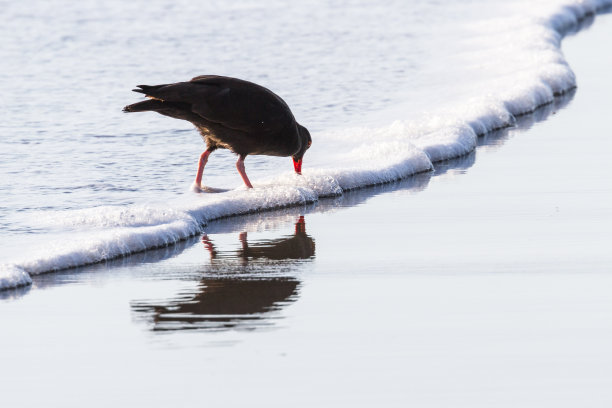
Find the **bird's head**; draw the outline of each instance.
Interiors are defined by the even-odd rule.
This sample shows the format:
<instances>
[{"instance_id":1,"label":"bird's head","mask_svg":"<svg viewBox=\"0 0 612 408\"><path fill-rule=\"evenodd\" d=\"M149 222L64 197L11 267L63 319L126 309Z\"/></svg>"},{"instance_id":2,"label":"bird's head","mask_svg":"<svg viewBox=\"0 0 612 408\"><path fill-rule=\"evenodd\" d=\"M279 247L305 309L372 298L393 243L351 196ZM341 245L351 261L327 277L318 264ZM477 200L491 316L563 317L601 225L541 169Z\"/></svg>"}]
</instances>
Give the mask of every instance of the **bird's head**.
<instances>
[{"instance_id":1,"label":"bird's head","mask_svg":"<svg viewBox=\"0 0 612 408\"><path fill-rule=\"evenodd\" d=\"M296 154L292 156L295 171L297 174L301 174L302 159L306 151L308 150L312 143L312 140L309 131L304 127L298 124L297 125L300 143L300 150Z\"/></svg>"}]
</instances>

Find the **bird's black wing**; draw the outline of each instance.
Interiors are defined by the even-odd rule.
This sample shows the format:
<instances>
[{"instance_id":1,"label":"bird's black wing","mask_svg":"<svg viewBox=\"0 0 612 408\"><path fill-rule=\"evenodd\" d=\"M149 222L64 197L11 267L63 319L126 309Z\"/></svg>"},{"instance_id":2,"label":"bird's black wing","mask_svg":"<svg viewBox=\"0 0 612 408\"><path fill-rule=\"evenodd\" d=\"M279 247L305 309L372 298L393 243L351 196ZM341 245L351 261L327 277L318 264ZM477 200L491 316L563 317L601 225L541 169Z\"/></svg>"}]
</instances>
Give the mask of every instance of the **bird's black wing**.
<instances>
[{"instance_id":1,"label":"bird's black wing","mask_svg":"<svg viewBox=\"0 0 612 408\"><path fill-rule=\"evenodd\" d=\"M257 132L278 132L295 123L295 119L287 105L282 99L264 87L242 80L226 77L205 75L193 78L191 81L165 85L150 86L140 85L141 90L134 90L154 98L169 102L188 104L192 112L208 121L220 124L226 127L250 133Z\"/></svg>"}]
</instances>

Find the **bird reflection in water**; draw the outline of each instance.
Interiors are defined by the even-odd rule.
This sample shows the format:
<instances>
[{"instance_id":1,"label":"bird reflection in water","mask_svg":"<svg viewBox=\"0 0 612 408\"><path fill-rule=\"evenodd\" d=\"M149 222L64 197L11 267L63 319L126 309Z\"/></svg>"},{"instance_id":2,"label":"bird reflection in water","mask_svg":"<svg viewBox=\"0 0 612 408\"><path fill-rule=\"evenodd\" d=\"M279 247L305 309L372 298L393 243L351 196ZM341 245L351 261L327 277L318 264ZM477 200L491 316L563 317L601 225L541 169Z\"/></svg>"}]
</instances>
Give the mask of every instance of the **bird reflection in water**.
<instances>
[{"instance_id":1,"label":"bird reflection in water","mask_svg":"<svg viewBox=\"0 0 612 408\"><path fill-rule=\"evenodd\" d=\"M295 230L294 235L273 240L268 240L249 244L247 237L247 232L240 232L239 239L243 248L230 256L233 258L241 259L245 265L256 260L270 260L274 261L308 259L314 257L315 251L315 242L306 232L305 221L302 215L295 224ZM223 257L216 250L214 245L207 235L204 234L202 241L211 255L211 262L214 264L218 259Z\"/></svg>"},{"instance_id":2,"label":"bird reflection in water","mask_svg":"<svg viewBox=\"0 0 612 408\"><path fill-rule=\"evenodd\" d=\"M242 329L251 330L272 325L279 316L274 313L297 299L299 281L291 275L305 260L312 259L315 254L315 241L306 232L304 216L301 216L295 224L295 231L293 235L271 240L248 242L246 231L239 234L240 249L236 251L219 251L209 236L204 235L202 241L211 258L210 270L194 289L174 299L161 302L138 301L131 304L135 312L146 315L148 320L152 318L154 331L164 331L196 329L210 331L233 329ZM253 269L246 269L253 264L258 266Z\"/></svg>"}]
</instances>

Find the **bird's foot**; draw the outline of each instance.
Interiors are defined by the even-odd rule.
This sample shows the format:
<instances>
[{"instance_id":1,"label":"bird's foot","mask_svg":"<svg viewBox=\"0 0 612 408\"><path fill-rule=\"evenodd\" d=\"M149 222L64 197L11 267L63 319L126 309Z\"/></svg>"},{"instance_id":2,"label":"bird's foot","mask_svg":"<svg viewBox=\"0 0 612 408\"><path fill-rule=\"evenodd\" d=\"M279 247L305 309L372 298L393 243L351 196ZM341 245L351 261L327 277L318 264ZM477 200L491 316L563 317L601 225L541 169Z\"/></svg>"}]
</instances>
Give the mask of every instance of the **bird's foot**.
<instances>
[{"instance_id":1,"label":"bird's foot","mask_svg":"<svg viewBox=\"0 0 612 408\"><path fill-rule=\"evenodd\" d=\"M204 191L200 184L193 182L190 188L191 191L197 193L201 193Z\"/></svg>"}]
</instances>

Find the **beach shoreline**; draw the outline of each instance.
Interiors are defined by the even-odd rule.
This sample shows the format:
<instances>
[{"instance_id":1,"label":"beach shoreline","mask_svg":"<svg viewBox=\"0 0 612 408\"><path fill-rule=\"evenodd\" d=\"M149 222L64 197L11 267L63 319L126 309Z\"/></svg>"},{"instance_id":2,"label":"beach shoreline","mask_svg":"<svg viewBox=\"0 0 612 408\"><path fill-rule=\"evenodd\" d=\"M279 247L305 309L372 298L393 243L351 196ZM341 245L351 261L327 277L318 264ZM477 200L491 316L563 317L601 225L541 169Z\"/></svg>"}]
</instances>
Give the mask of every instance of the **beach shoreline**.
<instances>
[{"instance_id":1,"label":"beach shoreline","mask_svg":"<svg viewBox=\"0 0 612 408\"><path fill-rule=\"evenodd\" d=\"M612 58L600 50L612 34L611 15L603 15L590 27L563 42L563 50L579 81L575 92L520 119L518 126L481 136L476 151L452 161L438 163L434 171L391 183L354 191L301 206L213 221L204 228L205 237L195 236L174 245L78 269L33 276L33 286L0 293L0 357L4 369L0 375L2 400L13 407L48 406L223 406L396 406L543 407L608 406L612 401L609 368L612 364L612 303L610 295L612 255L607 245L612 239L612 192L608 180L612 165L608 160L610 125L606 119L612 85L609 76Z\"/></svg>"},{"instance_id":2,"label":"beach shoreline","mask_svg":"<svg viewBox=\"0 0 612 408\"><path fill-rule=\"evenodd\" d=\"M100 233L99 242L94 240L87 248L81 248L69 239L64 246L72 249L67 252L61 250L50 253L28 254L28 260L20 260L0 265L0 290L31 284L31 276L40 274L96 264L140 252L164 247L200 234L207 223L220 219L299 205L314 203L323 198L337 196L349 191L392 182L434 169L436 163L463 156L475 150L483 136L495 131L513 126L523 116L532 114L544 106L551 104L575 88L573 81L565 78L562 86L558 84L550 88L552 100L540 95L533 101L504 101L507 114L495 119L472 116L470 124L459 132L468 134L458 137L459 145L447 146L431 146L422 152L423 158L411 157L404 162L395 164L374 175L370 170L360 173L370 173L370 181L356 183L352 176L340 173L331 179L325 172L312 173L312 180L299 180L298 187L284 195L293 197L278 204L274 199L245 191L233 204L224 209L215 207L215 202L188 206L176 220L155 227L142 233L134 231L112 232L110 239L106 233ZM572 9L573 20L563 13L552 16L547 24L552 26L561 39L577 32L593 23L596 12L604 13L610 8L598 4L596 9ZM124 234L124 239L118 241L115 237ZM125 245L129 242L137 242L137 245Z\"/></svg>"}]
</instances>

